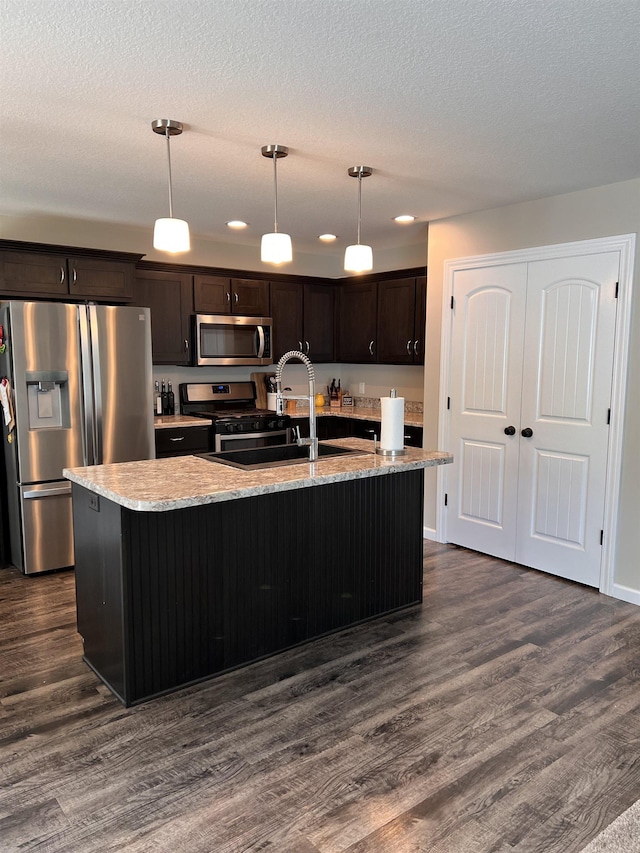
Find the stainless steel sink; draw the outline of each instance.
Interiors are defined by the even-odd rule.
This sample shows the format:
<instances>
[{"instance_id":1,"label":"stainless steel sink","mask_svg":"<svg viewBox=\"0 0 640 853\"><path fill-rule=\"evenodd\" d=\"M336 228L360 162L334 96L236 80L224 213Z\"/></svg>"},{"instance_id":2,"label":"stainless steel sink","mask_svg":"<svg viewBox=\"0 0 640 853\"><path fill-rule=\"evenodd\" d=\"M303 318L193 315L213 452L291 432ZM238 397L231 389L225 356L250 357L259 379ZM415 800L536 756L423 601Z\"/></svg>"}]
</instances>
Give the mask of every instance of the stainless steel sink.
<instances>
[{"instance_id":1,"label":"stainless steel sink","mask_svg":"<svg viewBox=\"0 0 640 853\"><path fill-rule=\"evenodd\" d=\"M251 470L303 463L308 461L309 451L308 446L299 446L295 444L275 446L198 454L199 458L245 470ZM329 444L318 444L318 459L329 457L363 455L367 452Z\"/></svg>"}]
</instances>

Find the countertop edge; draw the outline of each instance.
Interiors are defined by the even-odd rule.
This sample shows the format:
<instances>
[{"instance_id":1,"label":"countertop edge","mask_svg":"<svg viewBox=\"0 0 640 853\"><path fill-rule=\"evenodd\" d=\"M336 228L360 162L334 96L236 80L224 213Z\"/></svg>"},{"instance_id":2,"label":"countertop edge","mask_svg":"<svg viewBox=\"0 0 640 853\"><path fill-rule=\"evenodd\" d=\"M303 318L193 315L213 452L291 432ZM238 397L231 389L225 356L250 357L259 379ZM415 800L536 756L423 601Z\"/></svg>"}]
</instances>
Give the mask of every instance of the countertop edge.
<instances>
[{"instance_id":1,"label":"countertop edge","mask_svg":"<svg viewBox=\"0 0 640 853\"><path fill-rule=\"evenodd\" d=\"M428 468L450 463L454 458L446 452L415 450L422 458L383 459L377 456L373 465L370 451L363 451L367 454L364 467L337 471L328 465L329 460L322 460L318 463L301 463L309 467L323 465L325 471L315 471L292 477L302 465L286 466L290 478L268 482L255 482L228 486L224 485L213 486L210 492L197 493L196 489L190 494L175 498L138 498L127 496L123 484L118 491L98 482L101 473L118 470L131 463L109 466L98 466L94 468L64 469L63 476L72 482L95 493L127 509L138 512L163 512L304 488L310 488L326 484L386 475L403 471ZM231 478L238 475L237 469L227 469L217 474ZM184 464L188 460L201 461L192 456L179 457ZM138 465L154 465L154 459ZM341 444L360 440L342 439ZM352 463L360 457L351 457ZM215 463L204 462L201 464L210 465ZM269 469L274 472L284 469Z\"/></svg>"}]
</instances>

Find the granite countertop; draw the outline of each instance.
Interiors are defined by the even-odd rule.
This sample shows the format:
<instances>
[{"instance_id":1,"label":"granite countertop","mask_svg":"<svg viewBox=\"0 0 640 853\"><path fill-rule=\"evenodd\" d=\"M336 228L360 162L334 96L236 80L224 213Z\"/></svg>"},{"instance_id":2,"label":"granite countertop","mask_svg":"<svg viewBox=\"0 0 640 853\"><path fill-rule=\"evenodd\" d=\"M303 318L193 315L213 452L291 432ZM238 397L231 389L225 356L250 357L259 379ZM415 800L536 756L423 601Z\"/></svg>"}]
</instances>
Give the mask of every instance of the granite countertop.
<instances>
[{"instance_id":1,"label":"granite countertop","mask_svg":"<svg viewBox=\"0 0 640 853\"><path fill-rule=\"evenodd\" d=\"M333 416L339 416L365 420L381 421L381 412L380 408L349 407L339 408L334 408L325 407L321 408L316 408L316 417ZM423 427L424 416L422 412L410 412L405 409L404 416L404 423L408 425ZM299 406L294 413L289 413L292 418L301 418L310 416L308 406Z\"/></svg>"},{"instance_id":2,"label":"granite countertop","mask_svg":"<svg viewBox=\"0 0 640 853\"><path fill-rule=\"evenodd\" d=\"M159 512L314 486L435 466L454 461L449 453L409 448L406 456L392 458L375 455L372 441L348 438L321 443L336 444L360 451L362 455L325 458L314 463L304 462L297 464L251 471L241 470L193 456L186 456L67 469L62 472L66 478L130 510Z\"/></svg>"},{"instance_id":3,"label":"granite countertop","mask_svg":"<svg viewBox=\"0 0 640 853\"><path fill-rule=\"evenodd\" d=\"M181 427L186 427L207 426L212 424L212 420L206 418L189 416L177 414L176 415L158 416L154 416L154 428L159 429Z\"/></svg>"},{"instance_id":4,"label":"granite countertop","mask_svg":"<svg viewBox=\"0 0 640 853\"><path fill-rule=\"evenodd\" d=\"M316 415L321 417L328 416L341 416L364 420L381 421L381 410L377 408L352 407L334 408L325 407L316 409ZM195 417L177 414L170 416L154 416L154 428L159 429L176 427L199 426L211 425L212 421L207 418ZM423 412L412 412L404 410L404 424L423 427ZM289 413L293 419L298 418L308 417L310 411L306 405L297 408L295 412Z\"/></svg>"}]
</instances>

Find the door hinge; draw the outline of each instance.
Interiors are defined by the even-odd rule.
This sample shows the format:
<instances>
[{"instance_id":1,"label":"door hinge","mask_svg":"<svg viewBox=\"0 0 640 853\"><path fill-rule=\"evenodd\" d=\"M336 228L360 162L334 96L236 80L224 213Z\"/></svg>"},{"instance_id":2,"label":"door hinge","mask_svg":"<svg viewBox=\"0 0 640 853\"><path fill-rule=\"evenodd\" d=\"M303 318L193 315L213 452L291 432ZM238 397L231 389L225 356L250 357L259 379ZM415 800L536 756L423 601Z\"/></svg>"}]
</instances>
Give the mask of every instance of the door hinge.
<instances>
[{"instance_id":1,"label":"door hinge","mask_svg":"<svg viewBox=\"0 0 640 853\"><path fill-rule=\"evenodd\" d=\"M616 282L615 289L615 296L616 300L618 298L619 290L619 282Z\"/></svg>"},{"instance_id":2,"label":"door hinge","mask_svg":"<svg viewBox=\"0 0 640 853\"><path fill-rule=\"evenodd\" d=\"M605 531L601 530L600 541L600 545L602 546L603 544L604 532Z\"/></svg>"},{"instance_id":3,"label":"door hinge","mask_svg":"<svg viewBox=\"0 0 640 853\"><path fill-rule=\"evenodd\" d=\"M450 307L453 311L454 307L454 298L453 296L451 298Z\"/></svg>"},{"instance_id":4,"label":"door hinge","mask_svg":"<svg viewBox=\"0 0 640 853\"><path fill-rule=\"evenodd\" d=\"M611 409L609 408L607 412L607 425L611 424L610 423L611 415Z\"/></svg>"},{"instance_id":5,"label":"door hinge","mask_svg":"<svg viewBox=\"0 0 640 853\"><path fill-rule=\"evenodd\" d=\"M447 506L448 504L448 495L449 494L445 493L444 498L444 505Z\"/></svg>"},{"instance_id":6,"label":"door hinge","mask_svg":"<svg viewBox=\"0 0 640 853\"><path fill-rule=\"evenodd\" d=\"M447 410L450 410L450 397L447 397Z\"/></svg>"}]
</instances>

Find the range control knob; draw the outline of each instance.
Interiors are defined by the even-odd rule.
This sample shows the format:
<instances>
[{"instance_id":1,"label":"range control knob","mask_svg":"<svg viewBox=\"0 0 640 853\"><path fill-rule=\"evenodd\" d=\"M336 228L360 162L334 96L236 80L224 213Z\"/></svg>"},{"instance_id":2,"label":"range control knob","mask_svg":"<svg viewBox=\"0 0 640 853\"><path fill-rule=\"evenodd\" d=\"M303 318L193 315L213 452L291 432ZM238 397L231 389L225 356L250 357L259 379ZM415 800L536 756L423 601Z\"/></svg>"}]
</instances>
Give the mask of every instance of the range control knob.
<instances>
[{"instance_id":1,"label":"range control knob","mask_svg":"<svg viewBox=\"0 0 640 853\"><path fill-rule=\"evenodd\" d=\"M267 430L268 429L275 429L277 425L277 421L271 420L266 423Z\"/></svg>"},{"instance_id":2,"label":"range control knob","mask_svg":"<svg viewBox=\"0 0 640 853\"><path fill-rule=\"evenodd\" d=\"M285 426L286 425L285 420L281 420L283 419L279 420L278 419L277 426L279 429L283 429Z\"/></svg>"},{"instance_id":3,"label":"range control knob","mask_svg":"<svg viewBox=\"0 0 640 853\"><path fill-rule=\"evenodd\" d=\"M259 430L260 428L260 422L258 421L254 421L252 425L255 430Z\"/></svg>"},{"instance_id":4,"label":"range control knob","mask_svg":"<svg viewBox=\"0 0 640 853\"><path fill-rule=\"evenodd\" d=\"M234 427L233 424L227 424L226 427L226 431L228 432L232 432L234 431Z\"/></svg>"}]
</instances>

